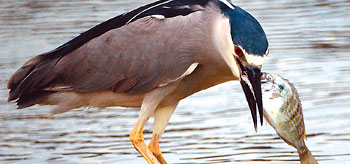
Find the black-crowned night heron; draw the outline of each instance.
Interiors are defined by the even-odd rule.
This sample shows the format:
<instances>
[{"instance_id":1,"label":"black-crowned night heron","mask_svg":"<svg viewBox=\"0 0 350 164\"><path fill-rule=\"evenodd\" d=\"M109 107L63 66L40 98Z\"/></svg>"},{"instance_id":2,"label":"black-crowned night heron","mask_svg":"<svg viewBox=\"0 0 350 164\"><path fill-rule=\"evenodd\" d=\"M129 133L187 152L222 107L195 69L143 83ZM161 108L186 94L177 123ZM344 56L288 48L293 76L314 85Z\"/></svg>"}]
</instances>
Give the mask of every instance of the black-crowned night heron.
<instances>
[{"instance_id":1,"label":"black-crowned night heron","mask_svg":"<svg viewBox=\"0 0 350 164\"><path fill-rule=\"evenodd\" d=\"M257 104L261 122L263 116L261 91L260 72L264 59L268 52L268 43L265 33L257 20L244 10L234 5L228 0L160 0L115 17L94 27L52 51L36 56L25 63L9 80L8 86L10 90L9 101L16 100L18 107L23 108L37 104L46 105L56 105L52 113L62 113L78 107L93 107L102 108L111 106L134 107L141 107L138 120L130 135L130 139L134 146L149 163L166 163L159 148L159 140L171 116L180 100L197 92L230 80L240 80L250 108L255 128L257 123L256 103ZM143 136L143 127L153 113L155 119L153 134L150 144L146 146Z\"/></svg>"}]
</instances>

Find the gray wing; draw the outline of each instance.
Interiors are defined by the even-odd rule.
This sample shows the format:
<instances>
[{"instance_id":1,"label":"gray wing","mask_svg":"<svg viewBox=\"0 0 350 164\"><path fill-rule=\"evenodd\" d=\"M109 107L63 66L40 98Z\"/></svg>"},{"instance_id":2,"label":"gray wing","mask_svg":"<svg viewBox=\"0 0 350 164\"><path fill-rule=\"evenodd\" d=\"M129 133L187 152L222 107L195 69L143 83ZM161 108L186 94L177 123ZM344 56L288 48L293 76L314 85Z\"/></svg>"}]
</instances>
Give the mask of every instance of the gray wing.
<instances>
[{"instance_id":1,"label":"gray wing","mask_svg":"<svg viewBox=\"0 0 350 164\"><path fill-rule=\"evenodd\" d=\"M57 57L52 57L45 54L37 56L25 63L11 78L8 84L10 91L9 101L17 99L17 105L21 108L33 105L44 98L48 95L57 91L72 91L85 92L101 90L112 90L116 92L139 93L144 92L161 85L170 82L179 77L194 63L188 48L189 44L185 41L191 31L191 27L183 16L166 19L161 19L151 16L146 16L119 28L111 30L93 39L66 55ZM184 28L187 28L187 32L184 32Z\"/></svg>"},{"instance_id":2,"label":"gray wing","mask_svg":"<svg viewBox=\"0 0 350 164\"><path fill-rule=\"evenodd\" d=\"M191 42L181 42L192 38L188 34L192 33L191 28L199 28L193 26L192 22L199 22L196 18L188 19L194 15L201 15L196 11L202 11L210 2L215 3L218 1L212 0L159 0L113 18L94 27L75 38L52 51L37 56L26 62L10 79L8 83L8 88L10 89L8 101L17 100L17 105L21 108L33 105L50 94L61 90L85 92L108 89L117 92L140 93L151 89L157 86L168 82L181 75L193 62L188 56L191 51L187 49ZM151 15L159 15L156 17Z\"/></svg>"},{"instance_id":3,"label":"gray wing","mask_svg":"<svg viewBox=\"0 0 350 164\"><path fill-rule=\"evenodd\" d=\"M57 76L54 85L48 86L46 90L60 90L60 89L84 92L109 89L115 92L119 92L138 93L147 91L160 85L171 81L181 76L194 62L185 52L183 44L181 31L172 26L173 23L177 22L177 26L186 22L181 22L175 18L171 20L159 19L148 16L138 20L126 26L112 30L90 41L67 56L63 57L55 66L53 72L50 76Z\"/></svg>"}]
</instances>

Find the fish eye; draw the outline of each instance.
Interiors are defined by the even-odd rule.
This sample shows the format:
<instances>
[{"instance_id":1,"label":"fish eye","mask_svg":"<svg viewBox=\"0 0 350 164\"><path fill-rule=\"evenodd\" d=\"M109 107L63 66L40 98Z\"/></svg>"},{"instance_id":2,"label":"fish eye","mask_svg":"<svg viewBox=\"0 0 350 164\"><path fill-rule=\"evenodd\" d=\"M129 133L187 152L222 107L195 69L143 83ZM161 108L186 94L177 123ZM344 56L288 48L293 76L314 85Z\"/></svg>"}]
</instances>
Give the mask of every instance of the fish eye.
<instances>
[{"instance_id":1,"label":"fish eye","mask_svg":"<svg viewBox=\"0 0 350 164\"><path fill-rule=\"evenodd\" d=\"M282 85L278 85L278 86L280 90L284 90L284 86Z\"/></svg>"},{"instance_id":2,"label":"fish eye","mask_svg":"<svg viewBox=\"0 0 350 164\"><path fill-rule=\"evenodd\" d=\"M235 46L234 49L235 54L240 57L243 56L243 52L239 47Z\"/></svg>"}]
</instances>

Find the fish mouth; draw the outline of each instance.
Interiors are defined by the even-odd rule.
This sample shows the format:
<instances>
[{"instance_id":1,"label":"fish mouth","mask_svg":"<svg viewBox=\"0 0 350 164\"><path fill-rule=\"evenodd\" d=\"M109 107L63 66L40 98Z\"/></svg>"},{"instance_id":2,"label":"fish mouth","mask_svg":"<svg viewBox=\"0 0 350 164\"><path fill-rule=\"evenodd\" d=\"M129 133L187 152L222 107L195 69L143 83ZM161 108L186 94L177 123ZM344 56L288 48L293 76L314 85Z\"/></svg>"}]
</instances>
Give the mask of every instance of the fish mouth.
<instances>
[{"instance_id":1,"label":"fish mouth","mask_svg":"<svg viewBox=\"0 0 350 164\"><path fill-rule=\"evenodd\" d=\"M267 86L270 81L271 80L267 78L267 73L266 72L262 72L261 75L261 87L264 88Z\"/></svg>"},{"instance_id":2,"label":"fish mouth","mask_svg":"<svg viewBox=\"0 0 350 164\"><path fill-rule=\"evenodd\" d=\"M262 102L261 81L261 69L257 67L247 65L246 67L243 66L241 62L237 59L236 59L238 64L239 64L241 70L241 74L240 83L245 94L245 96L249 106L253 120L255 130L257 130L257 110L256 106L258 106L258 109L260 118L261 126L263 123L263 106Z\"/></svg>"},{"instance_id":3,"label":"fish mouth","mask_svg":"<svg viewBox=\"0 0 350 164\"><path fill-rule=\"evenodd\" d=\"M274 88L274 82L271 77L270 77L268 73L264 72L262 72L261 79L261 87L263 91L263 94L267 92L269 92L273 90L274 90L275 86Z\"/></svg>"}]
</instances>

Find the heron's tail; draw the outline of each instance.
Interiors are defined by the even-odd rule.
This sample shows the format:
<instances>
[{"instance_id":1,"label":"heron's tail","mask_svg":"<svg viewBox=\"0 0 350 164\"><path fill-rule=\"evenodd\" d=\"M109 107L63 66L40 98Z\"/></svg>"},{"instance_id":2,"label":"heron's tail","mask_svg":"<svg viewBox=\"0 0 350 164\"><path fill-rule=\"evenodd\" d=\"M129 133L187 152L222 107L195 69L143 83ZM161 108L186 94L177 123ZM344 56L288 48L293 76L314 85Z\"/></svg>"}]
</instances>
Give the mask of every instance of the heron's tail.
<instances>
[{"instance_id":1,"label":"heron's tail","mask_svg":"<svg viewBox=\"0 0 350 164\"><path fill-rule=\"evenodd\" d=\"M34 57L28 61L12 75L8 83L8 89L10 89L9 94L8 101L16 100L18 108L24 108L35 104L53 92L49 91L42 90L45 84L46 84L52 79L49 75L51 70L56 63L54 59L49 59L43 54Z\"/></svg>"},{"instance_id":2,"label":"heron's tail","mask_svg":"<svg viewBox=\"0 0 350 164\"><path fill-rule=\"evenodd\" d=\"M300 151L298 150L300 160L301 164L318 164L317 160L314 158L312 154L306 146L305 145L305 149Z\"/></svg>"}]
</instances>

